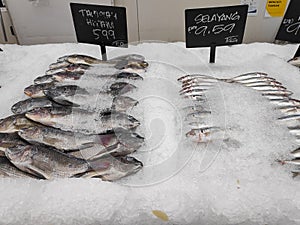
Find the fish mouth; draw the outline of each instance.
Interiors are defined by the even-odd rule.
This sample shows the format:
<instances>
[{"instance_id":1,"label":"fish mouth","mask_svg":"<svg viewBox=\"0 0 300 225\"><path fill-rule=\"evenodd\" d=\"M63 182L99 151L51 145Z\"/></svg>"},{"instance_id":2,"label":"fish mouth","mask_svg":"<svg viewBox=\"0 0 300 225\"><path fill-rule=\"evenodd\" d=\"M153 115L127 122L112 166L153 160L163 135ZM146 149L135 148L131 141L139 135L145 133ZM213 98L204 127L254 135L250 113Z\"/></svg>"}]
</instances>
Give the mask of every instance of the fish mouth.
<instances>
[{"instance_id":1,"label":"fish mouth","mask_svg":"<svg viewBox=\"0 0 300 225\"><path fill-rule=\"evenodd\" d=\"M33 93L29 90L26 90L25 88L24 92L27 96L32 97Z\"/></svg>"}]
</instances>

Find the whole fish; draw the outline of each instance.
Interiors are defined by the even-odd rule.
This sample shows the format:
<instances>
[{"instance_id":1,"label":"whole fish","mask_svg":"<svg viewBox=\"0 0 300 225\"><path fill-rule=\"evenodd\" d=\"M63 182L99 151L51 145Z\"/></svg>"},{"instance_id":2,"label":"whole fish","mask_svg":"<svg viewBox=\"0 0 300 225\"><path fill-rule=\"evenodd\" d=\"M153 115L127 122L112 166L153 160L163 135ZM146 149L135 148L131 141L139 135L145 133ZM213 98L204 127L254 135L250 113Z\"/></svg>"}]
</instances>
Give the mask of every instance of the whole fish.
<instances>
[{"instance_id":1,"label":"whole fish","mask_svg":"<svg viewBox=\"0 0 300 225\"><path fill-rule=\"evenodd\" d=\"M246 83L243 84L248 87L257 86L263 86L267 85L276 86L282 86L282 83L279 82L275 80L261 80L257 81L254 81Z\"/></svg>"},{"instance_id":2,"label":"whole fish","mask_svg":"<svg viewBox=\"0 0 300 225\"><path fill-rule=\"evenodd\" d=\"M300 114L291 114L293 115L289 115L283 116L277 119L283 121L298 120L300 121Z\"/></svg>"},{"instance_id":3,"label":"whole fish","mask_svg":"<svg viewBox=\"0 0 300 225\"><path fill-rule=\"evenodd\" d=\"M192 119L202 119L206 117L206 116L211 114L211 111L201 110L202 111L197 111L187 114L186 118L184 118L188 121Z\"/></svg>"},{"instance_id":4,"label":"whole fish","mask_svg":"<svg viewBox=\"0 0 300 225\"><path fill-rule=\"evenodd\" d=\"M59 61L61 62L56 62L49 65L49 69L56 69L60 68L65 67L71 64L72 63L70 63L67 61Z\"/></svg>"},{"instance_id":5,"label":"whole fish","mask_svg":"<svg viewBox=\"0 0 300 225\"><path fill-rule=\"evenodd\" d=\"M142 78L139 74L132 72L128 72L122 71L120 72L115 74L107 75L100 75L102 74L98 75L97 73L96 77L98 78L115 79L121 79L138 80L143 80L143 76Z\"/></svg>"},{"instance_id":6,"label":"whole fish","mask_svg":"<svg viewBox=\"0 0 300 225\"><path fill-rule=\"evenodd\" d=\"M232 83L237 83L245 85L250 84L261 82L276 82L278 81L274 78L266 76L267 77L250 77L246 79L236 81L228 80L224 80L225 82Z\"/></svg>"},{"instance_id":7,"label":"whole fish","mask_svg":"<svg viewBox=\"0 0 300 225\"><path fill-rule=\"evenodd\" d=\"M211 80L216 80L218 79L211 76L199 74L189 74L184 76L183 76L177 79L178 81L182 82L186 82L190 81L194 79L198 79Z\"/></svg>"},{"instance_id":8,"label":"whole fish","mask_svg":"<svg viewBox=\"0 0 300 225\"><path fill-rule=\"evenodd\" d=\"M282 91L286 91L286 88L282 86L278 86L266 85L258 85L254 86L251 86L251 88L259 91L271 91L273 90L278 91L276 90Z\"/></svg>"},{"instance_id":9,"label":"whole fish","mask_svg":"<svg viewBox=\"0 0 300 225\"><path fill-rule=\"evenodd\" d=\"M138 61L144 61L145 59L145 57L141 55L137 54L127 54L129 55L124 55L112 58L113 59L111 59L107 61L113 62L117 62L125 60Z\"/></svg>"},{"instance_id":10,"label":"whole fish","mask_svg":"<svg viewBox=\"0 0 300 225\"><path fill-rule=\"evenodd\" d=\"M18 145L27 145L27 142L26 142L19 137L17 133L0 133L0 154L1 156L5 156L5 152L7 148L14 147Z\"/></svg>"},{"instance_id":11,"label":"whole fish","mask_svg":"<svg viewBox=\"0 0 300 225\"><path fill-rule=\"evenodd\" d=\"M265 73L259 72L252 72L250 73L242 74L229 79L219 79L221 80L229 83L234 82L239 82L245 80L256 78L268 77L266 76L269 76Z\"/></svg>"},{"instance_id":12,"label":"whole fish","mask_svg":"<svg viewBox=\"0 0 300 225\"><path fill-rule=\"evenodd\" d=\"M42 75L44 76L40 76L35 79L34 80L34 84L50 83L51 83L55 80L53 80L53 76L51 75Z\"/></svg>"},{"instance_id":13,"label":"whole fish","mask_svg":"<svg viewBox=\"0 0 300 225\"><path fill-rule=\"evenodd\" d=\"M115 97L114 97L112 102L111 109L118 112L125 112L129 109L133 108L135 106L139 103L138 101L130 97L126 96L117 96Z\"/></svg>"},{"instance_id":14,"label":"whole fish","mask_svg":"<svg viewBox=\"0 0 300 225\"><path fill-rule=\"evenodd\" d=\"M45 74L47 75L51 75L55 74L59 72L80 72L78 73L86 72L89 68L90 70L90 66L85 64L72 64L68 65L68 66L55 69L51 69L47 70Z\"/></svg>"},{"instance_id":15,"label":"whole fish","mask_svg":"<svg viewBox=\"0 0 300 225\"><path fill-rule=\"evenodd\" d=\"M217 83L215 82L201 82L191 81L193 82L183 84L182 87L182 89L186 89L198 87L205 86L205 87L209 86L213 86Z\"/></svg>"},{"instance_id":16,"label":"whole fish","mask_svg":"<svg viewBox=\"0 0 300 225\"><path fill-rule=\"evenodd\" d=\"M30 98L19 102L15 104L11 107L11 111L15 114L21 114L29 111L35 108L44 107L52 107L59 106L58 104L45 97L40 97L42 98Z\"/></svg>"},{"instance_id":17,"label":"whole fish","mask_svg":"<svg viewBox=\"0 0 300 225\"><path fill-rule=\"evenodd\" d=\"M5 177L22 178L37 178L28 173L26 173L20 170L16 167L5 157L0 157L0 177Z\"/></svg>"},{"instance_id":18,"label":"whole fish","mask_svg":"<svg viewBox=\"0 0 300 225\"><path fill-rule=\"evenodd\" d=\"M202 86L198 87L185 89L183 89L180 91L180 95L184 95L188 94L197 93L197 94L199 93L203 93L212 87L210 86Z\"/></svg>"},{"instance_id":19,"label":"whole fish","mask_svg":"<svg viewBox=\"0 0 300 225\"><path fill-rule=\"evenodd\" d=\"M298 56L299 57L295 57L289 60L288 59L288 63L295 66L300 67L300 57Z\"/></svg>"},{"instance_id":20,"label":"whole fish","mask_svg":"<svg viewBox=\"0 0 300 225\"><path fill-rule=\"evenodd\" d=\"M196 111L200 111L204 110L204 109L203 105L190 105L192 106L187 106L181 109L183 110L183 111L187 113L191 113Z\"/></svg>"},{"instance_id":21,"label":"whole fish","mask_svg":"<svg viewBox=\"0 0 300 225\"><path fill-rule=\"evenodd\" d=\"M282 101L277 103L277 108L281 109L282 108L298 107L300 107L300 101L296 99L288 98L290 99L284 100Z\"/></svg>"},{"instance_id":22,"label":"whole fish","mask_svg":"<svg viewBox=\"0 0 300 225\"><path fill-rule=\"evenodd\" d=\"M90 56L77 54L72 54L74 55L69 55L64 58L59 58L58 60L61 61L63 59L63 60L68 62L72 64L85 64L89 65L94 64L99 64L104 63L106 62L101 60Z\"/></svg>"},{"instance_id":23,"label":"whole fish","mask_svg":"<svg viewBox=\"0 0 300 225\"><path fill-rule=\"evenodd\" d=\"M298 148L290 153L292 154L295 158L300 158L300 148Z\"/></svg>"},{"instance_id":24,"label":"whole fish","mask_svg":"<svg viewBox=\"0 0 300 225\"><path fill-rule=\"evenodd\" d=\"M32 120L43 124L49 126L62 129L62 130L71 131L81 132L87 134L96 134L103 133L108 130L112 130L115 128L133 129L140 125L140 122L133 117L123 113L110 111L101 113L88 111L76 108L67 108L57 107L55 108L38 108L26 113L26 117Z\"/></svg>"},{"instance_id":25,"label":"whole fish","mask_svg":"<svg viewBox=\"0 0 300 225\"><path fill-rule=\"evenodd\" d=\"M186 137L191 138L196 142L200 143L202 142L206 142L210 140L211 134L212 133L218 131L220 131L220 128L216 127L203 127L199 128L192 129L188 132L186 133Z\"/></svg>"},{"instance_id":26,"label":"whole fish","mask_svg":"<svg viewBox=\"0 0 300 225\"><path fill-rule=\"evenodd\" d=\"M264 95L282 95L289 96L293 94L294 93L288 90L273 90L269 89L271 90L265 90L261 91L261 94Z\"/></svg>"},{"instance_id":27,"label":"whole fish","mask_svg":"<svg viewBox=\"0 0 300 225\"><path fill-rule=\"evenodd\" d=\"M82 76L84 73L83 71L73 72L67 71L63 71L65 72L58 72L52 75L51 75L53 80L58 81L56 82L70 81L79 80Z\"/></svg>"},{"instance_id":28,"label":"whole fish","mask_svg":"<svg viewBox=\"0 0 300 225\"><path fill-rule=\"evenodd\" d=\"M15 114L17 115L13 115L0 120L0 133L13 133L18 131L21 129L33 126L38 126L38 124L28 119L23 115L25 114Z\"/></svg>"},{"instance_id":29,"label":"whole fish","mask_svg":"<svg viewBox=\"0 0 300 225\"><path fill-rule=\"evenodd\" d=\"M25 88L24 91L25 94L30 97L33 98L45 97L44 90L46 90L50 88L55 86L55 82L50 82L52 83L46 83L31 85Z\"/></svg>"},{"instance_id":30,"label":"whole fish","mask_svg":"<svg viewBox=\"0 0 300 225\"><path fill-rule=\"evenodd\" d=\"M23 171L39 177L47 179L60 178L65 178L72 177L78 174L84 173L90 169L89 164L85 160L76 158L63 153L56 150L47 148L42 146L32 145L28 145L24 146L18 146L11 148L7 149L6 153L6 157L18 168ZM104 170L109 165L101 165L97 164L97 166L103 167Z\"/></svg>"},{"instance_id":31,"label":"whole fish","mask_svg":"<svg viewBox=\"0 0 300 225\"><path fill-rule=\"evenodd\" d=\"M112 108L118 111L125 111L130 108L131 108L137 104L137 101L131 98L124 96L118 96L114 97L114 95L123 94L137 88L133 85L116 83L110 86L110 90L106 91L99 91L96 89L89 88L89 89L79 87L75 85L68 85L55 87L44 90L44 93L47 97L61 105L79 107L83 109L101 111Z\"/></svg>"},{"instance_id":32,"label":"whole fish","mask_svg":"<svg viewBox=\"0 0 300 225\"><path fill-rule=\"evenodd\" d=\"M134 85L126 82L116 82L111 85L110 86L109 91L107 91L113 95L120 95L125 94L134 90L138 88Z\"/></svg>"},{"instance_id":33,"label":"whole fish","mask_svg":"<svg viewBox=\"0 0 300 225\"><path fill-rule=\"evenodd\" d=\"M104 157L100 158L90 161L89 162L90 165L94 170L86 173L81 176L83 178L89 178L93 177L96 178L100 178L105 181L114 181L124 177L135 173L142 169L143 165L142 162L141 162L134 158L129 156L120 157L116 157L108 156L109 157ZM110 166L106 169L102 169L99 165L101 166L107 164Z\"/></svg>"}]
</instances>

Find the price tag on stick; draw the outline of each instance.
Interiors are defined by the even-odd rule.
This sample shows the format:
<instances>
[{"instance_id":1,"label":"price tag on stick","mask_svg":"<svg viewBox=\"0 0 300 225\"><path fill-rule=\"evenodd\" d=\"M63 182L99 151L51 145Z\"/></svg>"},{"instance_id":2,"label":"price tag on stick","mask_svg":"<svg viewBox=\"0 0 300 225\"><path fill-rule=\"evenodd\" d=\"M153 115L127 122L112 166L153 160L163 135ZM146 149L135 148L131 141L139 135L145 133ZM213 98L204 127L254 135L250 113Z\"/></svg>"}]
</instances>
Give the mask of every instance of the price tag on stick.
<instances>
[{"instance_id":1,"label":"price tag on stick","mask_svg":"<svg viewBox=\"0 0 300 225\"><path fill-rule=\"evenodd\" d=\"M220 7L212 8L205 8L189 9L185 10L185 22L186 44L186 48L205 47L211 47L210 56L210 63L214 63L215 61L216 46L234 45L242 43L245 27L247 16L248 9L248 5L239 5L237 6Z\"/></svg>"},{"instance_id":2,"label":"price tag on stick","mask_svg":"<svg viewBox=\"0 0 300 225\"><path fill-rule=\"evenodd\" d=\"M126 8L122 7L118 7L86 4L70 3L71 10L75 29L76 33L77 41L83 43L95 44L100 45L101 53L103 60L107 60L106 50L106 46L121 47L128 47L127 21L126 16Z\"/></svg>"}]
</instances>

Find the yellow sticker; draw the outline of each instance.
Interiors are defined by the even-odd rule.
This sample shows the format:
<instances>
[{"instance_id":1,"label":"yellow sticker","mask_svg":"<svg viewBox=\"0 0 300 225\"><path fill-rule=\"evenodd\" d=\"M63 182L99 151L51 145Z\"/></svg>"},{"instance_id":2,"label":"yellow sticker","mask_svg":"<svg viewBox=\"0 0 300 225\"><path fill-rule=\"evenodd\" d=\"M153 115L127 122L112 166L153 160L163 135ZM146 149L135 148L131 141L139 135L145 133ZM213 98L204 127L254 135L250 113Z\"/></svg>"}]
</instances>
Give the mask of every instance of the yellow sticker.
<instances>
[{"instance_id":1,"label":"yellow sticker","mask_svg":"<svg viewBox=\"0 0 300 225\"><path fill-rule=\"evenodd\" d=\"M155 216L164 221L168 221L169 219L169 218L166 213L163 212L159 210L152 210L152 212Z\"/></svg>"},{"instance_id":2,"label":"yellow sticker","mask_svg":"<svg viewBox=\"0 0 300 225\"><path fill-rule=\"evenodd\" d=\"M267 0L266 9L265 17L280 17L284 16L285 8L286 8L287 0Z\"/></svg>"}]
</instances>

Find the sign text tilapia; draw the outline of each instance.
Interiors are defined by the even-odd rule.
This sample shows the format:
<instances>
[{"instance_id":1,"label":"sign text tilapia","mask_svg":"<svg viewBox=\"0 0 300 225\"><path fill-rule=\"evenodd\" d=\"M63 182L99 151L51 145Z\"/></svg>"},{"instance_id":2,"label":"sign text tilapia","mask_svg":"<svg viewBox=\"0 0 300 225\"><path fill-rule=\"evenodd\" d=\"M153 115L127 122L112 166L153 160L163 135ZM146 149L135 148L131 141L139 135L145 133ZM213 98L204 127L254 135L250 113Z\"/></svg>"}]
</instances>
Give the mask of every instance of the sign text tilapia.
<instances>
[{"instance_id":1,"label":"sign text tilapia","mask_svg":"<svg viewBox=\"0 0 300 225\"><path fill-rule=\"evenodd\" d=\"M116 39L115 32L114 30L115 26L114 22L118 20L118 16L117 13L108 11L102 11L83 9L79 9L78 12L85 20L86 25L93 27L93 30L92 30L95 40L97 40L101 38L101 36L107 39L108 40L112 39L112 40Z\"/></svg>"}]
</instances>

